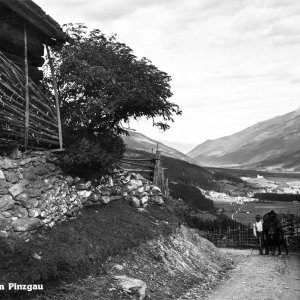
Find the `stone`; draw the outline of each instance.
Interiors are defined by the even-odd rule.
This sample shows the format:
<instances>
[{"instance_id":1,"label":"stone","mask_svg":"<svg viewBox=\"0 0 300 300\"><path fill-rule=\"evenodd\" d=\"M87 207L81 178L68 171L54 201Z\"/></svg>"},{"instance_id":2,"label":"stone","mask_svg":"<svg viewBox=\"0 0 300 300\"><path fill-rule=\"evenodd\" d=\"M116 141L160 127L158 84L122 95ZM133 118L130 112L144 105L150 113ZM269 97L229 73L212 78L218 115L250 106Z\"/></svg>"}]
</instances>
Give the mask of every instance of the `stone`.
<instances>
[{"instance_id":1,"label":"stone","mask_svg":"<svg viewBox=\"0 0 300 300\"><path fill-rule=\"evenodd\" d=\"M117 280L117 284L122 288L124 292L129 293L130 297L134 296L134 299L144 300L146 298L146 294L147 286L145 282L141 280L133 278L131 278L125 275L117 275L119 276L114 276L114 279Z\"/></svg>"},{"instance_id":2,"label":"stone","mask_svg":"<svg viewBox=\"0 0 300 300\"><path fill-rule=\"evenodd\" d=\"M23 177L28 180L35 180L37 176L35 172L35 168L33 166L29 166L31 167L25 169L22 173Z\"/></svg>"},{"instance_id":3,"label":"stone","mask_svg":"<svg viewBox=\"0 0 300 300\"><path fill-rule=\"evenodd\" d=\"M110 201L120 200L122 197L123 196L117 195L113 195L115 196L110 196Z\"/></svg>"},{"instance_id":4,"label":"stone","mask_svg":"<svg viewBox=\"0 0 300 300\"><path fill-rule=\"evenodd\" d=\"M91 201L88 200L82 204L84 205L82 206L86 207L93 206L95 203Z\"/></svg>"},{"instance_id":5,"label":"stone","mask_svg":"<svg viewBox=\"0 0 300 300\"><path fill-rule=\"evenodd\" d=\"M29 216L35 218L41 215L41 210L38 208L31 208L30 210L29 208L28 214L29 212Z\"/></svg>"},{"instance_id":6,"label":"stone","mask_svg":"<svg viewBox=\"0 0 300 300\"><path fill-rule=\"evenodd\" d=\"M130 202L133 207L138 208L140 207L140 200L139 199L135 197L131 197Z\"/></svg>"},{"instance_id":7,"label":"stone","mask_svg":"<svg viewBox=\"0 0 300 300\"><path fill-rule=\"evenodd\" d=\"M122 271L124 268L124 266L119 264L117 264L113 266L113 268L119 271Z\"/></svg>"},{"instance_id":8,"label":"stone","mask_svg":"<svg viewBox=\"0 0 300 300\"><path fill-rule=\"evenodd\" d=\"M22 205L23 206L27 208L37 207L39 203L37 199L33 198L30 198L27 193L22 193L22 197L20 196L18 200Z\"/></svg>"},{"instance_id":9,"label":"stone","mask_svg":"<svg viewBox=\"0 0 300 300\"><path fill-rule=\"evenodd\" d=\"M8 158L3 158L5 159L1 159L0 162L0 169L12 169L17 167L17 163L14 161Z\"/></svg>"},{"instance_id":10,"label":"stone","mask_svg":"<svg viewBox=\"0 0 300 300\"><path fill-rule=\"evenodd\" d=\"M0 238L8 238L9 234L7 231L0 231Z\"/></svg>"},{"instance_id":11,"label":"stone","mask_svg":"<svg viewBox=\"0 0 300 300\"><path fill-rule=\"evenodd\" d=\"M108 179L109 185L110 186L112 186L110 187L114 186L114 184L113 180L111 176L110 175Z\"/></svg>"},{"instance_id":12,"label":"stone","mask_svg":"<svg viewBox=\"0 0 300 300\"><path fill-rule=\"evenodd\" d=\"M117 195L121 194L122 189L120 188L122 187L117 186L113 188L112 189L111 194L113 195Z\"/></svg>"},{"instance_id":13,"label":"stone","mask_svg":"<svg viewBox=\"0 0 300 300\"><path fill-rule=\"evenodd\" d=\"M101 196L100 201L100 202L104 204L108 204L110 201L110 197L108 196Z\"/></svg>"},{"instance_id":14,"label":"stone","mask_svg":"<svg viewBox=\"0 0 300 300\"><path fill-rule=\"evenodd\" d=\"M48 169L52 172L54 172L56 169L56 165L53 163L47 163L47 165L46 165Z\"/></svg>"},{"instance_id":15,"label":"stone","mask_svg":"<svg viewBox=\"0 0 300 300\"><path fill-rule=\"evenodd\" d=\"M74 180L71 176L67 176L65 179L68 185L71 186L72 186L73 182L74 182Z\"/></svg>"},{"instance_id":16,"label":"stone","mask_svg":"<svg viewBox=\"0 0 300 300\"><path fill-rule=\"evenodd\" d=\"M144 192L144 188L142 185L141 187L137 189L138 194L139 193L143 193Z\"/></svg>"},{"instance_id":17,"label":"stone","mask_svg":"<svg viewBox=\"0 0 300 300\"><path fill-rule=\"evenodd\" d=\"M151 198L152 202L153 202L160 205L164 204L164 201L162 197L160 196L154 196Z\"/></svg>"},{"instance_id":18,"label":"stone","mask_svg":"<svg viewBox=\"0 0 300 300\"><path fill-rule=\"evenodd\" d=\"M150 185L149 184L145 184L144 187L144 191L147 192L150 190Z\"/></svg>"},{"instance_id":19,"label":"stone","mask_svg":"<svg viewBox=\"0 0 300 300\"><path fill-rule=\"evenodd\" d=\"M82 198L86 198L90 197L91 193L92 195L92 191L82 190L81 190L77 192L79 196L84 197Z\"/></svg>"},{"instance_id":20,"label":"stone","mask_svg":"<svg viewBox=\"0 0 300 300\"><path fill-rule=\"evenodd\" d=\"M91 201L94 202L100 202L101 198L101 195L96 193L93 193L90 198Z\"/></svg>"},{"instance_id":21,"label":"stone","mask_svg":"<svg viewBox=\"0 0 300 300\"><path fill-rule=\"evenodd\" d=\"M5 195L0 198L0 211L5 211L10 209L14 206L14 202L12 197L9 195Z\"/></svg>"},{"instance_id":22,"label":"stone","mask_svg":"<svg viewBox=\"0 0 300 300\"><path fill-rule=\"evenodd\" d=\"M145 180L145 179L142 175L138 173L134 173L134 178L138 180Z\"/></svg>"},{"instance_id":23,"label":"stone","mask_svg":"<svg viewBox=\"0 0 300 300\"><path fill-rule=\"evenodd\" d=\"M41 179L37 179L37 181L36 179L32 185L33 188L38 189L44 189L48 183L48 181L46 184L45 180Z\"/></svg>"},{"instance_id":24,"label":"stone","mask_svg":"<svg viewBox=\"0 0 300 300\"><path fill-rule=\"evenodd\" d=\"M0 217L0 229L1 231L6 230L4 231L9 230L12 228L12 223L11 219L7 218Z\"/></svg>"},{"instance_id":25,"label":"stone","mask_svg":"<svg viewBox=\"0 0 300 300\"><path fill-rule=\"evenodd\" d=\"M153 186L152 190L151 188L152 195L156 196L154 195L160 195L161 193L161 189L159 187L155 186Z\"/></svg>"},{"instance_id":26,"label":"stone","mask_svg":"<svg viewBox=\"0 0 300 300\"><path fill-rule=\"evenodd\" d=\"M134 190L135 190L142 186L143 184L141 180L135 180L133 179L128 183L127 188L127 189L131 191Z\"/></svg>"},{"instance_id":27,"label":"stone","mask_svg":"<svg viewBox=\"0 0 300 300\"><path fill-rule=\"evenodd\" d=\"M29 198L29 197L28 193L24 192L22 193L21 193L15 197L15 200L20 202L20 203L24 205L24 204Z\"/></svg>"},{"instance_id":28,"label":"stone","mask_svg":"<svg viewBox=\"0 0 300 300\"><path fill-rule=\"evenodd\" d=\"M1 213L1 217L2 216L6 218L8 218L12 217L12 213L9 211L5 211Z\"/></svg>"},{"instance_id":29,"label":"stone","mask_svg":"<svg viewBox=\"0 0 300 300\"><path fill-rule=\"evenodd\" d=\"M14 160L22 158L22 152L17 148L15 148L9 156L9 158L14 159Z\"/></svg>"},{"instance_id":30,"label":"stone","mask_svg":"<svg viewBox=\"0 0 300 300\"><path fill-rule=\"evenodd\" d=\"M32 160L32 158L24 158L26 159L21 159L23 160L19 161L19 165L23 166L29 164Z\"/></svg>"},{"instance_id":31,"label":"stone","mask_svg":"<svg viewBox=\"0 0 300 300\"><path fill-rule=\"evenodd\" d=\"M12 207L12 212L14 217L23 218L28 218L28 213L26 209L27 208L22 207L18 205L14 205L13 209Z\"/></svg>"},{"instance_id":32,"label":"stone","mask_svg":"<svg viewBox=\"0 0 300 300\"><path fill-rule=\"evenodd\" d=\"M143 205L147 203L149 199L149 198L148 194L147 196L144 196L140 198L140 203Z\"/></svg>"},{"instance_id":33,"label":"stone","mask_svg":"<svg viewBox=\"0 0 300 300\"><path fill-rule=\"evenodd\" d=\"M74 180L75 184L76 183L80 182L81 178L79 177L75 177Z\"/></svg>"},{"instance_id":34,"label":"stone","mask_svg":"<svg viewBox=\"0 0 300 300\"><path fill-rule=\"evenodd\" d=\"M110 191L106 189L107 190L102 189L104 190L100 190L101 195L104 196L109 196L110 195Z\"/></svg>"},{"instance_id":35,"label":"stone","mask_svg":"<svg viewBox=\"0 0 300 300\"><path fill-rule=\"evenodd\" d=\"M5 180L5 178L4 174L2 170L0 170L0 180Z\"/></svg>"},{"instance_id":36,"label":"stone","mask_svg":"<svg viewBox=\"0 0 300 300\"><path fill-rule=\"evenodd\" d=\"M15 184L10 187L8 191L9 191L10 194L14 197L15 197L24 191L24 187L22 183L23 182L18 182L20 183Z\"/></svg>"},{"instance_id":37,"label":"stone","mask_svg":"<svg viewBox=\"0 0 300 300\"><path fill-rule=\"evenodd\" d=\"M49 171L47 167L43 164L39 164L35 169L35 173L40 176L44 175L48 173L49 173Z\"/></svg>"},{"instance_id":38,"label":"stone","mask_svg":"<svg viewBox=\"0 0 300 300\"><path fill-rule=\"evenodd\" d=\"M88 201L91 201L89 200L90 198L91 197L87 198L81 198L81 204L83 204Z\"/></svg>"},{"instance_id":39,"label":"stone","mask_svg":"<svg viewBox=\"0 0 300 300\"><path fill-rule=\"evenodd\" d=\"M76 185L76 189L80 190L84 190L88 189L91 185L91 181L89 181L85 183L77 183Z\"/></svg>"},{"instance_id":40,"label":"stone","mask_svg":"<svg viewBox=\"0 0 300 300\"><path fill-rule=\"evenodd\" d=\"M8 188L0 188L0 195L5 195L9 193L8 190Z\"/></svg>"},{"instance_id":41,"label":"stone","mask_svg":"<svg viewBox=\"0 0 300 300\"><path fill-rule=\"evenodd\" d=\"M41 195L42 191L43 190L39 189L31 188L32 189L28 189L27 192L29 196L29 197L36 198L34 197L39 197Z\"/></svg>"},{"instance_id":42,"label":"stone","mask_svg":"<svg viewBox=\"0 0 300 300\"><path fill-rule=\"evenodd\" d=\"M11 171L7 171L3 174L5 174L5 177L7 181L11 183L15 183L19 181L21 179L19 174L15 172Z\"/></svg>"},{"instance_id":43,"label":"stone","mask_svg":"<svg viewBox=\"0 0 300 300\"><path fill-rule=\"evenodd\" d=\"M40 219L36 218L28 218L24 219L18 219L18 220L13 222L12 225L13 230L19 232L23 232L32 230L36 229L42 225L42 223Z\"/></svg>"},{"instance_id":44,"label":"stone","mask_svg":"<svg viewBox=\"0 0 300 300\"><path fill-rule=\"evenodd\" d=\"M5 188L9 187L9 183L4 179L0 179L0 190L1 188Z\"/></svg>"}]
</instances>

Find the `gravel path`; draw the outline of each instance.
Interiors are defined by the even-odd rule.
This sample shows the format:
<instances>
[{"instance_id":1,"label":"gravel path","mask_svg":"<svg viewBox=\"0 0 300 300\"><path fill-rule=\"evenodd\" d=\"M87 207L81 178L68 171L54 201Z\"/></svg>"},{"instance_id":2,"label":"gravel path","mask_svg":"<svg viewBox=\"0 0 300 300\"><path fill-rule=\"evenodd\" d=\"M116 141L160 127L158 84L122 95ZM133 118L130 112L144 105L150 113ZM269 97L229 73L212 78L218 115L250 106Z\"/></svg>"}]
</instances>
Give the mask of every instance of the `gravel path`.
<instances>
[{"instance_id":1,"label":"gravel path","mask_svg":"<svg viewBox=\"0 0 300 300\"><path fill-rule=\"evenodd\" d=\"M236 257L239 261L236 268L232 270L226 278L214 289L206 292L202 289L196 287L187 292L180 300L195 300L199 299L220 300L252 300L256 299L263 300L300 300L300 254L294 254L278 256L259 256L256 251L246 250L237 250L223 249L223 251Z\"/></svg>"}]
</instances>

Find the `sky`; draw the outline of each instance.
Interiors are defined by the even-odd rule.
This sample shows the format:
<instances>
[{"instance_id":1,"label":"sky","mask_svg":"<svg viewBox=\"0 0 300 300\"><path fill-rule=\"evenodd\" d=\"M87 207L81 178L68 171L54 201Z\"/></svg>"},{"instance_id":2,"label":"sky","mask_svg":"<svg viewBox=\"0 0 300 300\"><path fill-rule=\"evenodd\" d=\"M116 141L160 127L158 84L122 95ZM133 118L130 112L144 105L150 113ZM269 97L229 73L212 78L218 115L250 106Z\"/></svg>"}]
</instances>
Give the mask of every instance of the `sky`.
<instances>
[{"instance_id":1,"label":"sky","mask_svg":"<svg viewBox=\"0 0 300 300\"><path fill-rule=\"evenodd\" d=\"M204 141L232 134L256 123L297 109L300 105L300 1L291 0L128 0L34 0L38 4L60 24L81 22L91 29L97 28L106 34L116 33L119 41L124 42L133 49L138 58L146 57L161 70L167 72L172 78L171 84L173 97L169 100L179 105L183 112L182 116L175 117L175 122L170 124L172 128L163 133L144 120L129 123L131 127L154 139L176 143L178 149L185 150Z\"/></svg>"}]
</instances>

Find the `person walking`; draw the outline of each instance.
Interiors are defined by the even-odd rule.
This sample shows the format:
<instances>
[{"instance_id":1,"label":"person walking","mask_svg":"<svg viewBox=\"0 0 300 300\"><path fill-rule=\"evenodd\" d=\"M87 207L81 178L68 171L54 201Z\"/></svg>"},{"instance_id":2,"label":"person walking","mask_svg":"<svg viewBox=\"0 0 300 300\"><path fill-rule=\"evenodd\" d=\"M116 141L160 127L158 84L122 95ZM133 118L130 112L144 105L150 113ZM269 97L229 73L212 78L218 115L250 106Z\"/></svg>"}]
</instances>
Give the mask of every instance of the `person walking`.
<instances>
[{"instance_id":1,"label":"person walking","mask_svg":"<svg viewBox=\"0 0 300 300\"><path fill-rule=\"evenodd\" d=\"M260 215L256 215L255 219L256 221L253 225L253 233L257 240L259 248L259 254L262 255L263 253L263 224L262 217Z\"/></svg>"}]
</instances>

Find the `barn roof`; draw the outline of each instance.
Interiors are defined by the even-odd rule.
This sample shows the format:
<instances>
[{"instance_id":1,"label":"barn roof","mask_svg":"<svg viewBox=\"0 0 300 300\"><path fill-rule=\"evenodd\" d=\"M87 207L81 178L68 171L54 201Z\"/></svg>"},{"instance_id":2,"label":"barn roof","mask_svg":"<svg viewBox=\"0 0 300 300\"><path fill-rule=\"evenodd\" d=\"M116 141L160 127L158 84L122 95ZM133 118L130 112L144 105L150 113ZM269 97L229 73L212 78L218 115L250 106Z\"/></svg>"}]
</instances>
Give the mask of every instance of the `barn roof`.
<instances>
[{"instance_id":1,"label":"barn roof","mask_svg":"<svg viewBox=\"0 0 300 300\"><path fill-rule=\"evenodd\" d=\"M29 24L35 27L35 28L39 33L42 38L42 43L51 45L57 43L61 43L65 41L65 35L62 30L59 24L42 10L37 4L30 0L0 0L0 4L8 8L14 13L23 19Z\"/></svg>"}]
</instances>

